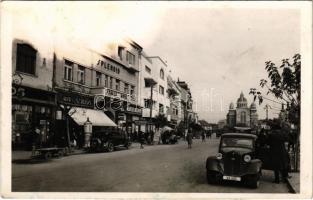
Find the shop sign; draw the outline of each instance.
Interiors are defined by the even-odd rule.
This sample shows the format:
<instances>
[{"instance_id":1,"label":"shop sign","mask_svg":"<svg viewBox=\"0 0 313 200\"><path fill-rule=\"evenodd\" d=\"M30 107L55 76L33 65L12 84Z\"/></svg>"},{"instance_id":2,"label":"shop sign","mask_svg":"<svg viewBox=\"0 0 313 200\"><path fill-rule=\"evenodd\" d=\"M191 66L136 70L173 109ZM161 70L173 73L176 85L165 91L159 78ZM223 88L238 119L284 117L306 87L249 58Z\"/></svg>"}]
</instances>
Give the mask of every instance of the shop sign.
<instances>
[{"instance_id":1,"label":"shop sign","mask_svg":"<svg viewBox=\"0 0 313 200\"><path fill-rule=\"evenodd\" d=\"M80 94L64 93L58 93L58 102L61 104L76 106L81 107L93 108L94 104L94 100L93 97L78 95Z\"/></svg>"},{"instance_id":2,"label":"shop sign","mask_svg":"<svg viewBox=\"0 0 313 200\"><path fill-rule=\"evenodd\" d=\"M46 125L47 121L46 123L46 120L40 120L40 123L38 124L42 125Z\"/></svg>"}]
</instances>

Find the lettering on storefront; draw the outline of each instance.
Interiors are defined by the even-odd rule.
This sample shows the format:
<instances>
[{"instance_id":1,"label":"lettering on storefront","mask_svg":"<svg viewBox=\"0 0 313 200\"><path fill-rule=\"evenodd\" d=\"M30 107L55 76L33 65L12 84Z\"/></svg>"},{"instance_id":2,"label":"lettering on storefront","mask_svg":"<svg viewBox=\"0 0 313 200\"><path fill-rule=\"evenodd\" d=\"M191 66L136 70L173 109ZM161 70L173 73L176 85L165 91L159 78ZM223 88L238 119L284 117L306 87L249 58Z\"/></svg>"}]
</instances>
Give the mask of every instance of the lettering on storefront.
<instances>
[{"instance_id":1,"label":"lettering on storefront","mask_svg":"<svg viewBox=\"0 0 313 200\"><path fill-rule=\"evenodd\" d=\"M94 104L93 97L86 96L82 96L77 94L67 94L59 93L58 96L58 102L62 104L72 105L75 106L84 107L93 108Z\"/></svg>"}]
</instances>

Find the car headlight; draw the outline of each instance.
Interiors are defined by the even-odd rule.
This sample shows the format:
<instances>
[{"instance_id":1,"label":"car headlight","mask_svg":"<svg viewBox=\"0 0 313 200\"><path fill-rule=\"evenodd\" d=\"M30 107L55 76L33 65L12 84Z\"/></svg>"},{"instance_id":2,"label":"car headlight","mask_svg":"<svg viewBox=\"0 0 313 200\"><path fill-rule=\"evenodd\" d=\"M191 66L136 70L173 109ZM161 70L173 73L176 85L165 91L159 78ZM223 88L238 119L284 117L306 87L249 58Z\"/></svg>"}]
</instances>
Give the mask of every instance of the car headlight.
<instances>
[{"instance_id":1,"label":"car headlight","mask_svg":"<svg viewBox=\"0 0 313 200\"><path fill-rule=\"evenodd\" d=\"M221 153L218 153L216 156L217 159L220 160L221 160L223 156L222 155Z\"/></svg>"},{"instance_id":2,"label":"car headlight","mask_svg":"<svg viewBox=\"0 0 313 200\"><path fill-rule=\"evenodd\" d=\"M251 156L249 155L245 155L244 158L245 163L246 162L250 162L251 160Z\"/></svg>"}]
</instances>

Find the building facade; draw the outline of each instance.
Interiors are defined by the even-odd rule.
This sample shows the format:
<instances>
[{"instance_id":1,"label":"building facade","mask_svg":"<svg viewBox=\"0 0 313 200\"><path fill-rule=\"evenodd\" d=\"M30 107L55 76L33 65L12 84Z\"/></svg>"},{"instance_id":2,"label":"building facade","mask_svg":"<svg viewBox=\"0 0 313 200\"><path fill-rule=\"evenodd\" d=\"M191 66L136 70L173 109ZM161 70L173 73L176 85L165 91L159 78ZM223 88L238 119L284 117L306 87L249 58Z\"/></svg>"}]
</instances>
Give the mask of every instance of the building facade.
<instances>
[{"instance_id":1,"label":"building facade","mask_svg":"<svg viewBox=\"0 0 313 200\"><path fill-rule=\"evenodd\" d=\"M229 107L229 111L227 115L227 126L231 128L236 126L245 127L250 127L252 128L257 126L258 120L258 116L256 106L257 105L253 102L248 108L248 103L246 98L245 98L243 93L241 92L240 96L237 100L237 104L236 108L235 108L233 103L231 103Z\"/></svg>"},{"instance_id":2,"label":"building facade","mask_svg":"<svg viewBox=\"0 0 313 200\"><path fill-rule=\"evenodd\" d=\"M49 137L52 137L54 127L56 102L55 99L55 93L52 89L53 61L53 47L48 45L44 46L39 42L35 40L13 38L12 43L12 116L12 145L13 149L25 148L30 149L32 145L35 141L34 134L35 129L38 129L41 140L42 143L46 143Z\"/></svg>"}]
</instances>

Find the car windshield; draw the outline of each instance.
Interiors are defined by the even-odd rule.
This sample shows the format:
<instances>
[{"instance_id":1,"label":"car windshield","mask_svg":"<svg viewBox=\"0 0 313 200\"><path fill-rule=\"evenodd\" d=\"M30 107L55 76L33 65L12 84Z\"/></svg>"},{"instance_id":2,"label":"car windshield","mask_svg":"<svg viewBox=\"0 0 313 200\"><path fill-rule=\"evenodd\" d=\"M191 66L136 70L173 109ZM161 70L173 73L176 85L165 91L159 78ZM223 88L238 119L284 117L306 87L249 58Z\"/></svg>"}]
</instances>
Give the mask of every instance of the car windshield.
<instances>
[{"instance_id":1,"label":"car windshield","mask_svg":"<svg viewBox=\"0 0 313 200\"><path fill-rule=\"evenodd\" d=\"M228 147L232 147L249 148L253 148L253 140L249 138L238 138L228 137L224 137L221 142L221 147L223 148Z\"/></svg>"}]
</instances>

